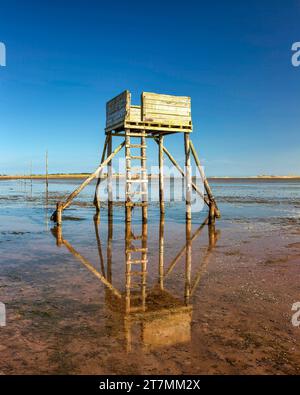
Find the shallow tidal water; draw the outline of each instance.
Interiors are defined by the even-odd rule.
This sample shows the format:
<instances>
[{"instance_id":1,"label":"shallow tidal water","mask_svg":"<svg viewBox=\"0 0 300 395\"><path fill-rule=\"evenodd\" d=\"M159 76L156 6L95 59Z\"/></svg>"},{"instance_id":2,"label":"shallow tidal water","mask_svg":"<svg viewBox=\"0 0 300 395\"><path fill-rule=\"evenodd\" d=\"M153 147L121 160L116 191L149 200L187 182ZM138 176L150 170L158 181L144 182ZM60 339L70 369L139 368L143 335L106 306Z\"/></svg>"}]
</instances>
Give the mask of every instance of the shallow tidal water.
<instances>
[{"instance_id":1,"label":"shallow tidal water","mask_svg":"<svg viewBox=\"0 0 300 395\"><path fill-rule=\"evenodd\" d=\"M192 227L187 226L185 219L185 207L183 202L166 202L166 215L161 219L157 202L149 204L147 225L142 226L140 209L134 209L132 229L127 230L124 221L124 208L119 203L113 206L112 221L108 221L108 206L103 202L99 219L94 217L95 211L92 204L94 185L88 186L65 214L61 233L49 219L57 201L72 191L80 180L50 180L48 194L43 181L6 181L0 180L0 301L6 305L6 326L0 326L0 374L7 374L283 374L300 374L300 327L292 325L292 304L300 300L300 182L291 180L265 181L261 180L213 181L211 185L222 214L214 227L206 225L207 211L194 212ZM128 262L141 255L127 254L134 247L148 248L143 258L148 263L130 270L139 272L129 274ZM153 185L154 195L158 186Z\"/></svg>"}]
</instances>

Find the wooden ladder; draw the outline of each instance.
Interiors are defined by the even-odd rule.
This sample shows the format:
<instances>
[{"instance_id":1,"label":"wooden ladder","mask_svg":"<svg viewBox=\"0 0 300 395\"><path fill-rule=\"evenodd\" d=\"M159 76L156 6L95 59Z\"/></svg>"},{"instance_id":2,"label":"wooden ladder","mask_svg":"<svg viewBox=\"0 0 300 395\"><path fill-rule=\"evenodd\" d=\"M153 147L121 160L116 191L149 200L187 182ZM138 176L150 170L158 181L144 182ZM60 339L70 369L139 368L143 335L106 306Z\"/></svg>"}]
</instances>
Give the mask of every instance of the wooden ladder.
<instances>
[{"instance_id":1,"label":"wooden ladder","mask_svg":"<svg viewBox=\"0 0 300 395\"><path fill-rule=\"evenodd\" d=\"M126 313L142 312L146 310L146 291L147 269L148 258L147 235L147 221L142 221L142 233L139 235L134 235L131 222L126 223L125 253L126 259L126 276L125 305Z\"/></svg>"},{"instance_id":2,"label":"wooden ladder","mask_svg":"<svg viewBox=\"0 0 300 395\"><path fill-rule=\"evenodd\" d=\"M125 204L126 208L126 240L125 244L126 262L126 312L129 313L140 311L145 311L146 303L146 287L147 265L148 261L147 256L147 217L148 183L148 178L146 160L146 134L143 130L139 133L130 133L130 130L125 130L125 137L126 175L126 186L125 190L126 198ZM134 235L132 228L132 209L135 207L142 207L142 232L139 236ZM132 149L140 149L139 155L132 153ZM132 161L139 161L139 165L132 166ZM140 140L138 143L133 143L132 138ZM133 244L134 240L140 242L139 246ZM133 200L135 196L140 196L139 201ZM138 188L133 188L133 186L138 186Z\"/></svg>"},{"instance_id":3,"label":"wooden ladder","mask_svg":"<svg viewBox=\"0 0 300 395\"><path fill-rule=\"evenodd\" d=\"M146 161L147 160L146 153L147 146L146 143L146 134L143 130L141 133L130 133L130 130L125 130L125 148L126 170L125 204L126 208L126 222L131 222L131 215L133 207L142 207L143 219L147 219L148 182L147 166ZM136 149L140 148L140 155L133 155L131 149ZM140 144L134 144L131 142L131 138L140 139ZM132 161L140 161L139 166L132 166ZM140 196L140 200L138 201L132 199L137 196ZM139 189L135 188L133 190L133 186L139 186Z\"/></svg>"}]
</instances>

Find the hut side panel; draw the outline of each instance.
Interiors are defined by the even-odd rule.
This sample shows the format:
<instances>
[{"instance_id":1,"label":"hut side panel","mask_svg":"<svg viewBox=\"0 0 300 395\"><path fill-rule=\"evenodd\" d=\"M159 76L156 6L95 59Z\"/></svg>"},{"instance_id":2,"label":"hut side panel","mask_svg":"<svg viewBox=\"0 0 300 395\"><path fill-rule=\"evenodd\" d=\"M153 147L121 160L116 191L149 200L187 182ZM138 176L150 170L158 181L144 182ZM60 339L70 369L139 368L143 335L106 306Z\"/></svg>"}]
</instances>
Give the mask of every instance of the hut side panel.
<instances>
[{"instance_id":1,"label":"hut side panel","mask_svg":"<svg viewBox=\"0 0 300 395\"><path fill-rule=\"evenodd\" d=\"M149 122L165 124L176 125L184 125L188 126L191 125L191 97L179 96L165 95L146 92L142 92L142 120L145 122Z\"/></svg>"},{"instance_id":2,"label":"hut side panel","mask_svg":"<svg viewBox=\"0 0 300 395\"><path fill-rule=\"evenodd\" d=\"M111 128L116 125L123 124L126 118L129 113L130 106L131 96L129 91L125 91L106 103L106 128Z\"/></svg>"}]
</instances>

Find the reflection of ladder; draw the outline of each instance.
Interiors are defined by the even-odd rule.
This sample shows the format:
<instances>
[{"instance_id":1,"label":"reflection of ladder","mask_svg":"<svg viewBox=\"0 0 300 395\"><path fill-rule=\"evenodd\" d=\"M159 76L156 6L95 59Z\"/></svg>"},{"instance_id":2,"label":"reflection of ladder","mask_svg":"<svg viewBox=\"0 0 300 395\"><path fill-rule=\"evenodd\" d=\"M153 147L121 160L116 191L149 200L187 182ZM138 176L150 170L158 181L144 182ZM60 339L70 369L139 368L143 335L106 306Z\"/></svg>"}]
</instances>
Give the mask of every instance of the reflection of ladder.
<instances>
[{"instance_id":1,"label":"reflection of ladder","mask_svg":"<svg viewBox=\"0 0 300 395\"><path fill-rule=\"evenodd\" d=\"M126 130L125 137L126 166L126 191L125 189L126 198L125 202L126 206L126 220L131 222L131 214L133 207L137 206L142 207L143 218L147 219L147 209L148 181L146 162L146 135L143 131L140 133L131 133L130 130ZM131 137L140 138L140 144L131 144ZM132 154L131 149L136 149L140 148L140 155L136 155ZM140 160L140 166L132 166L131 161ZM140 196L139 201L135 200L136 196ZM134 186L139 186L139 188L135 188Z\"/></svg>"},{"instance_id":2,"label":"reflection of ladder","mask_svg":"<svg viewBox=\"0 0 300 395\"><path fill-rule=\"evenodd\" d=\"M125 307L127 313L142 311L146 311L146 288L147 266L148 261L147 234L147 222L143 219L142 228L142 233L139 235L135 235L132 230L132 224L129 222L126 223L125 255L126 255L126 284ZM141 244L138 247L137 243Z\"/></svg>"}]
</instances>

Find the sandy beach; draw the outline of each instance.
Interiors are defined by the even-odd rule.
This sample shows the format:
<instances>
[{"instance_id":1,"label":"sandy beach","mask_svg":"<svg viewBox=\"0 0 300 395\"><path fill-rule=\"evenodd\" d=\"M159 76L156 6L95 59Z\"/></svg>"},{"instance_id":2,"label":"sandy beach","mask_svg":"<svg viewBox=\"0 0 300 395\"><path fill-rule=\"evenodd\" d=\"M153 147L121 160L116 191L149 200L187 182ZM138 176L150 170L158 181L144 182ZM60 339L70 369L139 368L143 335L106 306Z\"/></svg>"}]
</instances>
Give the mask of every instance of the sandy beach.
<instances>
[{"instance_id":1,"label":"sandy beach","mask_svg":"<svg viewBox=\"0 0 300 395\"><path fill-rule=\"evenodd\" d=\"M300 338L299 327L292 326L292 304L300 300L299 276L300 272L299 213L298 200L300 185L297 181L284 181L278 184L218 181L213 185L222 211L222 219L217 222L214 229L202 224L206 217L205 212L193 214L193 225L188 240L183 207L170 203L163 226L164 258L164 274L163 289L158 289L161 236L162 226L157 205L151 204L147 234L149 253L147 271L147 313L133 315L129 321L120 303L100 279L79 259L79 255L102 274L102 264L105 276L111 276L113 285L122 295L125 291L124 212L122 205L114 205L113 224L107 222L107 205L103 204L99 223L93 221L94 210L90 198L92 189L87 191L73 208L65 212L62 236L63 243L58 246L55 231L49 217L57 199L74 187L74 180L67 184L56 181L51 181L47 201L45 201L44 183L38 180L26 185L17 181L1 181L1 214L0 237L1 255L0 278L1 301L7 306L7 326L1 329L1 352L0 371L4 374L143 374L299 374L300 358L299 346ZM186 299L186 264L191 259L190 298ZM181 255L171 271L172 264L181 251Z\"/></svg>"}]
</instances>

